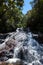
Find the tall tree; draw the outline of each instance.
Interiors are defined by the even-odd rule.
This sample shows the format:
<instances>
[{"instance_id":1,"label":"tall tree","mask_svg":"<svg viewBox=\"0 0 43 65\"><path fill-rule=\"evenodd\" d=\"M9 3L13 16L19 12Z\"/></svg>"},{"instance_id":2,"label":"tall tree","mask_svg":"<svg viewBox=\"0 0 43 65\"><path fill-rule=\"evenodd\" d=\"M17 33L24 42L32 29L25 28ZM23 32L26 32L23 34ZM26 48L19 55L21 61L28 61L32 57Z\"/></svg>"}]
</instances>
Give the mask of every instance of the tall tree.
<instances>
[{"instance_id":1,"label":"tall tree","mask_svg":"<svg viewBox=\"0 0 43 65\"><path fill-rule=\"evenodd\" d=\"M30 19L28 15L28 22L31 21L30 22L29 24L27 23L28 26L30 26L31 29L36 31L39 32L43 32L43 0L33 0L31 3L32 7Z\"/></svg>"},{"instance_id":2,"label":"tall tree","mask_svg":"<svg viewBox=\"0 0 43 65\"><path fill-rule=\"evenodd\" d=\"M0 0L0 32L3 32L10 31L13 26L14 30L16 28L16 24L22 19L19 18L23 16L22 15L21 11L24 1L25 0Z\"/></svg>"}]
</instances>

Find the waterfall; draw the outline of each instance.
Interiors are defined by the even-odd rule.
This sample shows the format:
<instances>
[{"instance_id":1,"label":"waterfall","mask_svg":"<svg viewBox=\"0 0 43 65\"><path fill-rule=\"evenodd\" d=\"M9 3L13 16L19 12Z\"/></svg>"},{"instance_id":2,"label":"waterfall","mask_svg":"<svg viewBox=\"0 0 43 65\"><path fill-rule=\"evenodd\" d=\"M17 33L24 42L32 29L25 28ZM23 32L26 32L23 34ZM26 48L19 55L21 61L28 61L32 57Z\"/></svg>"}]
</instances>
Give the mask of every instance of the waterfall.
<instances>
[{"instance_id":1,"label":"waterfall","mask_svg":"<svg viewBox=\"0 0 43 65\"><path fill-rule=\"evenodd\" d=\"M42 49L38 42L34 39L33 40L32 33L30 32L26 33L22 31L21 33L19 30L19 34L16 35L15 38L18 42L17 46L14 48L14 58L18 58L23 60L23 61L27 62L27 65L41 65L43 64L39 61L43 58L43 47Z\"/></svg>"},{"instance_id":2,"label":"waterfall","mask_svg":"<svg viewBox=\"0 0 43 65\"><path fill-rule=\"evenodd\" d=\"M17 62L16 61L21 59L25 64L23 65L27 64L25 65L43 65L43 60L42 62L43 58L43 44L42 46L40 45L39 44L35 39L34 40L31 32L26 33L28 32L25 32L21 29L17 29L16 32L11 35L10 38L15 38L16 41L14 42L18 44L14 47L13 51L14 49L13 58L11 58L6 62L11 62L9 63L13 62ZM7 39L6 38L6 40L7 40Z\"/></svg>"}]
</instances>

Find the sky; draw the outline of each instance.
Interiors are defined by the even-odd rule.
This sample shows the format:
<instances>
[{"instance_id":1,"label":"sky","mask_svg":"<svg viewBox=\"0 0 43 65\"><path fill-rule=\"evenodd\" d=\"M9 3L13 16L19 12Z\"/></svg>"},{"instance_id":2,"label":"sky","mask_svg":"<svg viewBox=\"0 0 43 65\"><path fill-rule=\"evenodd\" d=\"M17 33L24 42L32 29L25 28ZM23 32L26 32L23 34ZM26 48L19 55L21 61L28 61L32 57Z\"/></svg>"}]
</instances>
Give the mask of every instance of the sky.
<instances>
[{"instance_id":1,"label":"sky","mask_svg":"<svg viewBox=\"0 0 43 65\"><path fill-rule=\"evenodd\" d=\"M22 14L26 14L27 12L28 11L32 9L31 4L30 6L30 1L33 1L31 0L24 0L24 4L22 12L24 13Z\"/></svg>"}]
</instances>

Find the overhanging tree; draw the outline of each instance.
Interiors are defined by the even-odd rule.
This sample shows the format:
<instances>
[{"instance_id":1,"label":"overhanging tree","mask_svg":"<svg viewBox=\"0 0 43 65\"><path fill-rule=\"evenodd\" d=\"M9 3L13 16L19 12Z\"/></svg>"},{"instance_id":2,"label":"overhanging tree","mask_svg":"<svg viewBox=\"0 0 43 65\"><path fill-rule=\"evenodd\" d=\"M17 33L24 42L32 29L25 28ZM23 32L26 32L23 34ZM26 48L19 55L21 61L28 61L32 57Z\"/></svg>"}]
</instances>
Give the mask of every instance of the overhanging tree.
<instances>
[{"instance_id":1,"label":"overhanging tree","mask_svg":"<svg viewBox=\"0 0 43 65\"><path fill-rule=\"evenodd\" d=\"M17 23L21 20L22 14L21 10L24 2L23 0L0 0L0 32L6 32L11 30L11 28L16 29Z\"/></svg>"}]
</instances>

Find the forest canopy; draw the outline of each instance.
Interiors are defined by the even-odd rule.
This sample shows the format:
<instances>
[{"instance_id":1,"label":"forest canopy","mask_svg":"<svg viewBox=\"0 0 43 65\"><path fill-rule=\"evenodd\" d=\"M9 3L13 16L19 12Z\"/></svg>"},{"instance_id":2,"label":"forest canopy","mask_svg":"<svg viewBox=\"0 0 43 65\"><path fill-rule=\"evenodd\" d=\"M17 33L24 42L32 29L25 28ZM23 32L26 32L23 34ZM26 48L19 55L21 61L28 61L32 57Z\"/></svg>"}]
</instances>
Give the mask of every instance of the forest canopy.
<instances>
[{"instance_id":1,"label":"forest canopy","mask_svg":"<svg viewBox=\"0 0 43 65\"><path fill-rule=\"evenodd\" d=\"M34 0L30 2L31 6L32 6L32 10L29 10L25 16L26 18L25 23L26 21L26 27L25 25L26 29L28 26L31 30L31 31L39 33L37 32L39 32L43 33L43 0ZM24 17L24 19L25 19L25 18Z\"/></svg>"},{"instance_id":2,"label":"forest canopy","mask_svg":"<svg viewBox=\"0 0 43 65\"><path fill-rule=\"evenodd\" d=\"M18 23L21 22L23 16L21 11L22 9L22 8L24 1L22 0L0 0L0 32L7 32L15 30L18 26Z\"/></svg>"},{"instance_id":3,"label":"forest canopy","mask_svg":"<svg viewBox=\"0 0 43 65\"><path fill-rule=\"evenodd\" d=\"M22 9L24 4L24 0L0 0L0 32L7 32L16 30L17 27L21 27L25 28L25 29L29 27L31 31L36 32L43 32L43 0L34 0L30 1L30 5L32 6L32 9L27 12L25 16L22 12ZM29 4L28 3L28 5L29 5Z\"/></svg>"}]
</instances>

